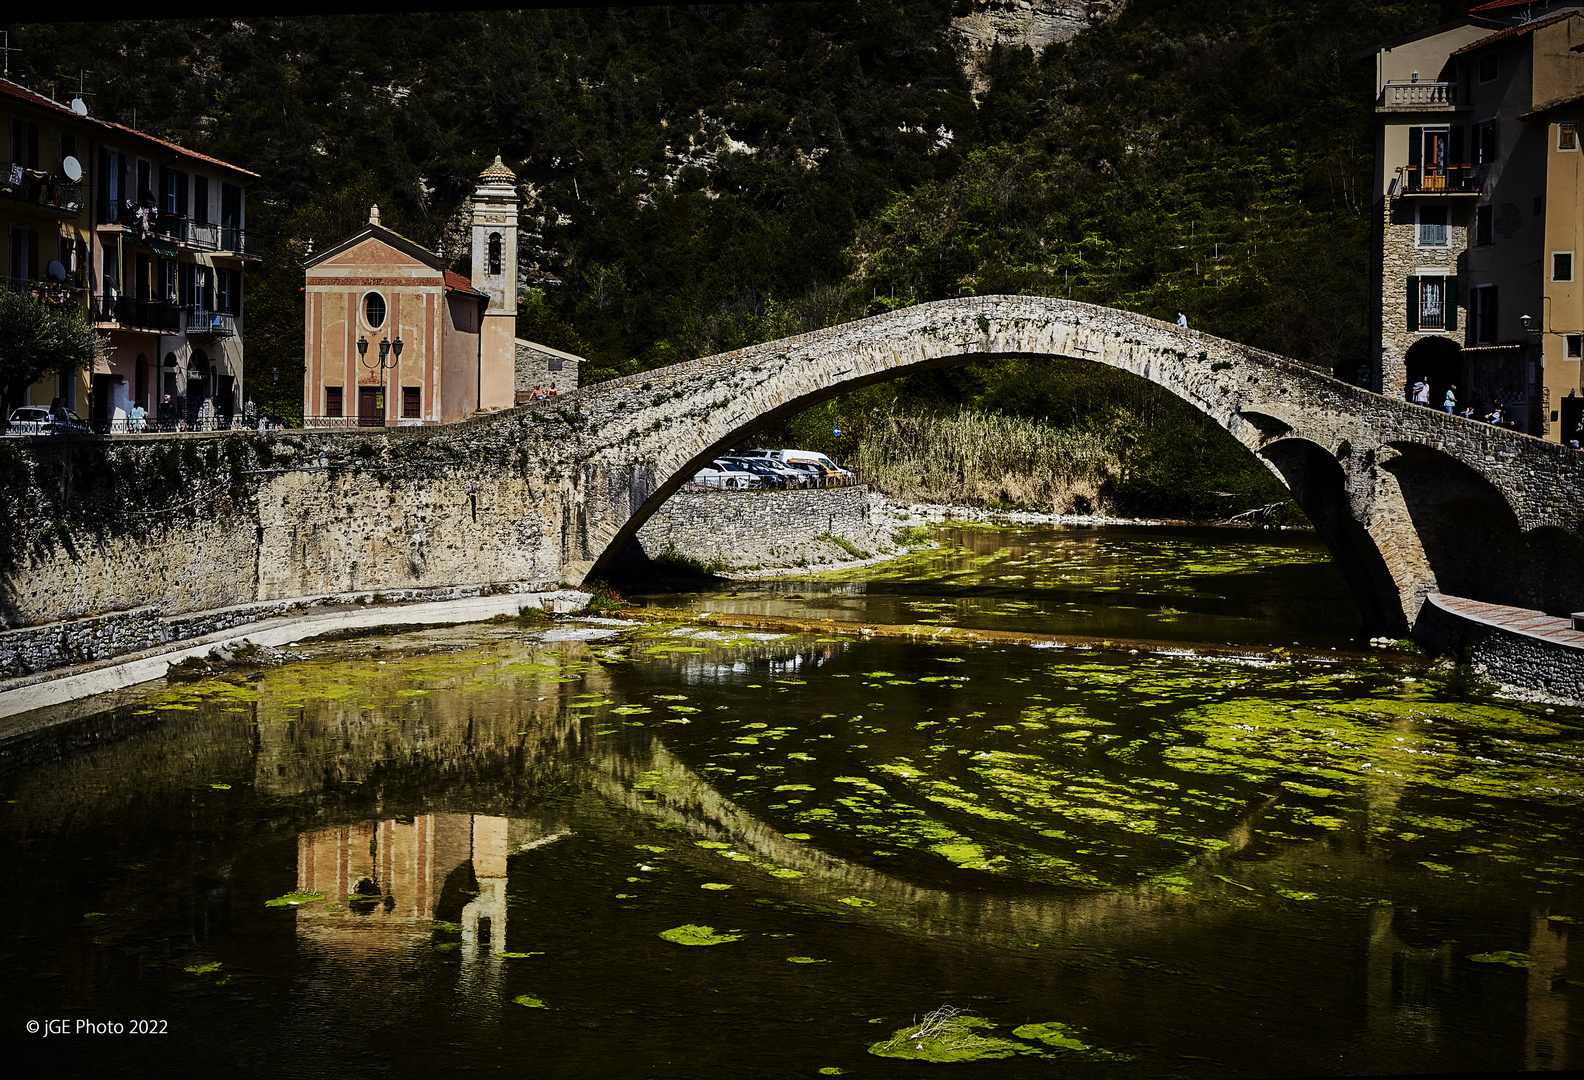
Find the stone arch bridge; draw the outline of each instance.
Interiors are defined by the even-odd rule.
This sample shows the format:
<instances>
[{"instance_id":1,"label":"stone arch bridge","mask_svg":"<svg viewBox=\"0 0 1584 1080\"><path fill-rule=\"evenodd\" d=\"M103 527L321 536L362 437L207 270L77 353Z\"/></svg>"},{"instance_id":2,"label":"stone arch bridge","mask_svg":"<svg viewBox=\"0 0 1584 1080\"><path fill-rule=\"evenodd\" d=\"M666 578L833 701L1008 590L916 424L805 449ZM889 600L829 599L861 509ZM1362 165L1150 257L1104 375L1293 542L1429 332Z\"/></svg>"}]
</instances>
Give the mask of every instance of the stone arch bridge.
<instances>
[{"instance_id":1,"label":"stone arch bridge","mask_svg":"<svg viewBox=\"0 0 1584 1080\"><path fill-rule=\"evenodd\" d=\"M19 505L42 506L42 527L15 526L5 542L4 616L11 627L154 604L167 614L358 590L405 590L467 585L517 589L580 582L605 573L644 520L707 461L766 425L854 388L910 372L996 357L1072 357L1126 370L1175 394L1214 420L1280 479L1317 527L1351 586L1369 633L1406 634L1432 591L1559 613L1584 607L1584 453L1358 389L1291 360L1119 310L1042 297L988 296L936 302L596 385L560 399L435 428L115 438L93 442L35 441Z\"/></svg>"}]
</instances>

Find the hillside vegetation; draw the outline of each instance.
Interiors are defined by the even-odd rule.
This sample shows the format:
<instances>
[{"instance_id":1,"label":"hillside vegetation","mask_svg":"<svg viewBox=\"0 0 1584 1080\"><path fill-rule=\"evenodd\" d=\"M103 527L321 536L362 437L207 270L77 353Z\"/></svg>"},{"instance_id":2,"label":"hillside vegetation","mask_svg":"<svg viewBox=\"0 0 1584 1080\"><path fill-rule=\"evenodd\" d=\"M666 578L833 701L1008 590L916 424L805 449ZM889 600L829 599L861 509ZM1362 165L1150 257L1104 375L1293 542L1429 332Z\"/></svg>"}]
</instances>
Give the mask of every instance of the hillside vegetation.
<instances>
[{"instance_id":1,"label":"hillside vegetation","mask_svg":"<svg viewBox=\"0 0 1584 1080\"><path fill-rule=\"evenodd\" d=\"M466 265L456 212L482 166L499 153L524 184L529 262L520 333L588 357L587 379L633 372L922 301L973 293L1026 292L1111 304L1169 320L1182 309L1196 327L1351 375L1365 351L1371 71L1352 54L1461 11L1435 2L1132 0L1120 17L1043 52L999 49L990 57L988 92L975 102L948 33L952 1L616 8L13 26L12 70L48 93L61 72L86 68L91 109L259 172L249 191L249 224L276 237L247 291L249 391L273 412L301 409L301 263L310 242L323 246L360 227L376 202L386 224ZM805 443L912 475L928 493L951 471L909 459L964 423L1003 434L967 440L1001 456L953 465L990 498L1049 504L1059 475L1096 508L1213 517L1279 498L1274 482L1231 441L1175 401L1082 364L989 364L904 379L831 402L761 437ZM1063 465L1016 461L1031 452L1066 454Z\"/></svg>"}]
</instances>

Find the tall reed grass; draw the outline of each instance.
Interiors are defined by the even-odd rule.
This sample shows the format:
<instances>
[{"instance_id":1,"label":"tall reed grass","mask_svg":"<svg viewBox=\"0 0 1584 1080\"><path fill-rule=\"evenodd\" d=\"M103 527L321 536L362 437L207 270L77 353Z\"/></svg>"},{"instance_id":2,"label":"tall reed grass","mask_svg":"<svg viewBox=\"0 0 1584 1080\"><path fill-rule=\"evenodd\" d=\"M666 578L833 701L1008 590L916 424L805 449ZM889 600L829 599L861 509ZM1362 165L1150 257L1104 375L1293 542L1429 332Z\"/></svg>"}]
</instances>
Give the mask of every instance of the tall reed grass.
<instances>
[{"instance_id":1,"label":"tall reed grass","mask_svg":"<svg viewBox=\"0 0 1584 1080\"><path fill-rule=\"evenodd\" d=\"M1129 426L1121 414L1108 426L1062 429L1030 419L963 408L955 412L892 411L869 424L854 458L865 479L898 500L982 505L1004 504L1069 513L1100 513L1109 509L1109 489L1124 475Z\"/></svg>"}]
</instances>

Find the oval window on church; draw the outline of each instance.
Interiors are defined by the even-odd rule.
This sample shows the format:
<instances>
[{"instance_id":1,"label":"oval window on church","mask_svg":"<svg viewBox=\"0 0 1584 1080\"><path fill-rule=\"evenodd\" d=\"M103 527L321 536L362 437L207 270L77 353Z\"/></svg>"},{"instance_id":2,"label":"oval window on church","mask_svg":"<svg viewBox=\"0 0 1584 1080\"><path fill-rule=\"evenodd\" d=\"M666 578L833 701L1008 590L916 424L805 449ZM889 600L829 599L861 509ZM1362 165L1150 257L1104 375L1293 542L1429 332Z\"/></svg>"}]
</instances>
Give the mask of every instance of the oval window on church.
<instances>
[{"instance_id":1,"label":"oval window on church","mask_svg":"<svg viewBox=\"0 0 1584 1080\"><path fill-rule=\"evenodd\" d=\"M372 292L366 295L364 302L365 321L370 328L377 329L383 325L386 315L386 303L380 294Z\"/></svg>"}]
</instances>

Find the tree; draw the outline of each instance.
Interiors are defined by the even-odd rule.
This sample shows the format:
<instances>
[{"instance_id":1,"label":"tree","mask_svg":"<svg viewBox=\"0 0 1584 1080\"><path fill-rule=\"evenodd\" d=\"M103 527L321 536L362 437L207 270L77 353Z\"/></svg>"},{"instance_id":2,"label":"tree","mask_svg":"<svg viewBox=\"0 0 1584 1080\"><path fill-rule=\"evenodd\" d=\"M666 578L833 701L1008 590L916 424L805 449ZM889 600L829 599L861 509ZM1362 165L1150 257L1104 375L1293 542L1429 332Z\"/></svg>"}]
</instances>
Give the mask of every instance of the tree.
<instances>
[{"instance_id":1,"label":"tree","mask_svg":"<svg viewBox=\"0 0 1584 1080\"><path fill-rule=\"evenodd\" d=\"M58 307L35 298L0 288L0 384L7 406L20 399L28 385L53 372L74 373L92 365L97 356L107 355L105 339L95 332L79 310Z\"/></svg>"}]
</instances>

